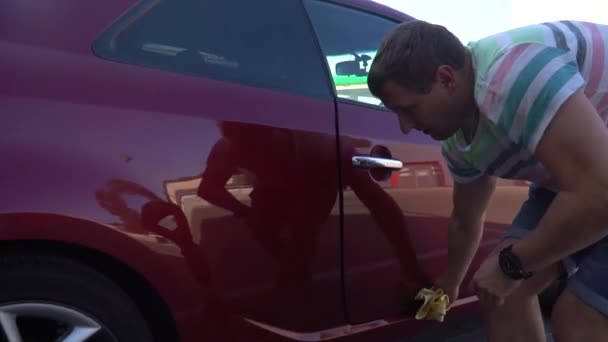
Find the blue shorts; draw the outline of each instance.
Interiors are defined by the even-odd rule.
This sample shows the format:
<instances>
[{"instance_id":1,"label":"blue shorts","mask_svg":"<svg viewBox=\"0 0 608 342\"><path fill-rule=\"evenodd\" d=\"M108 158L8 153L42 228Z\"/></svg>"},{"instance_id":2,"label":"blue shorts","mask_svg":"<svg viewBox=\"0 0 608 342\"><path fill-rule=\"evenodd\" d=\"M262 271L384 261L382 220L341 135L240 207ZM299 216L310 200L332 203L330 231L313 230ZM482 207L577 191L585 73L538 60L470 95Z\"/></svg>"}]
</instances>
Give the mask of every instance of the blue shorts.
<instances>
[{"instance_id":1,"label":"blue shorts","mask_svg":"<svg viewBox=\"0 0 608 342\"><path fill-rule=\"evenodd\" d=\"M608 236L592 245L562 260L562 264L567 277L567 288L580 299L608 317ZM529 197L523 204L519 212L506 232L505 238L522 238L536 227L555 197L557 193L547 189L532 185L529 190Z\"/></svg>"}]
</instances>

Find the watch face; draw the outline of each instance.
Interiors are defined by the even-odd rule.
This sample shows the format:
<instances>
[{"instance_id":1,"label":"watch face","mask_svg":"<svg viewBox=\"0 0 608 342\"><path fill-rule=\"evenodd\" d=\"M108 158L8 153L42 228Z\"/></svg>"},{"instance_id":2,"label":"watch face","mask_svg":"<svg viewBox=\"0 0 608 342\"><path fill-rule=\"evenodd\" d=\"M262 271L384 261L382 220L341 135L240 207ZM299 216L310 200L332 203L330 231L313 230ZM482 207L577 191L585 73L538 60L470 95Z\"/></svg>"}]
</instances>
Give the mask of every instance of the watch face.
<instances>
[{"instance_id":1,"label":"watch face","mask_svg":"<svg viewBox=\"0 0 608 342\"><path fill-rule=\"evenodd\" d=\"M522 264L520 260L511 250L511 245L501 251L499 255L499 264L503 272L510 278L516 280L527 279L532 277L533 273L525 271Z\"/></svg>"},{"instance_id":2,"label":"watch face","mask_svg":"<svg viewBox=\"0 0 608 342\"><path fill-rule=\"evenodd\" d=\"M511 258L507 257L504 257L503 260L503 265L505 269L506 270L510 272L510 273L515 271L516 270L516 266L514 262Z\"/></svg>"},{"instance_id":3,"label":"watch face","mask_svg":"<svg viewBox=\"0 0 608 342\"><path fill-rule=\"evenodd\" d=\"M501 268L506 275L512 278L518 279L522 277L520 277L521 271L517 261L513 259L510 254L505 253L501 253L500 258L499 256L499 261Z\"/></svg>"}]
</instances>

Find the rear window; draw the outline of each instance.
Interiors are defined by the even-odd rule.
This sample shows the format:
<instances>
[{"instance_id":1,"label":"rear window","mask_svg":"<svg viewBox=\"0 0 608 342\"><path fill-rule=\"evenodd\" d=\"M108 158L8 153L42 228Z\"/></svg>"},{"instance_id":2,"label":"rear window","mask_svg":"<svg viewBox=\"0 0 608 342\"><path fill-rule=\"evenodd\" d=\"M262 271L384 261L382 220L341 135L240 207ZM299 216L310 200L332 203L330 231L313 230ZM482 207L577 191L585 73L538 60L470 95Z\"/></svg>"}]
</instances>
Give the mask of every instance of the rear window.
<instances>
[{"instance_id":1,"label":"rear window","mask_svg":"<svg viewBox=\"0 0 608 342\"><path fill-rule=\"evenodd\" d=\"M235 0L154 0L143 2L116 23L95 42L94 51L100 57L116 61L191 75L295 93L308 96L331 98L331 88L325 73L322 58L316 46L302 4L295 0L240 1Z\"/></svg>"}]
</instances>

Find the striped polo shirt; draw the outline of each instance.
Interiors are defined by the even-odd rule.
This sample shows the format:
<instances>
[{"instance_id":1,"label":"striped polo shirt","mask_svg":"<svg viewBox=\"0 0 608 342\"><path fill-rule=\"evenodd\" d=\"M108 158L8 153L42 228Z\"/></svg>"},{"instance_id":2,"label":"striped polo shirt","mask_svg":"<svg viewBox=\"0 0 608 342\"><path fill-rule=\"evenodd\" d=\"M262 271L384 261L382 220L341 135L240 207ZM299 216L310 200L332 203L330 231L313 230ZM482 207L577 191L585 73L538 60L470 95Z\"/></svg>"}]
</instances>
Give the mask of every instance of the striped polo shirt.
<instances>
[{"instance_id":1,"label":"striped polo shirt","mask_svg":"<svg viewBox=\"0 0 608 342\"><path fill-rule=\"evenodd\" d=\"M475 99L481 114L474 138L467 144L461 131L442 142L442 151L454 180L461 183L470 182L483 175L492 175L500 178L527 180L543 186L554 187L551 176L533 154L545 130L564 101L574 93L582 89L606 123L608 112L608 26L576 21L561 21L528 26L497 34L469 44L475 72Z\"/></svg>"}]
</instances>

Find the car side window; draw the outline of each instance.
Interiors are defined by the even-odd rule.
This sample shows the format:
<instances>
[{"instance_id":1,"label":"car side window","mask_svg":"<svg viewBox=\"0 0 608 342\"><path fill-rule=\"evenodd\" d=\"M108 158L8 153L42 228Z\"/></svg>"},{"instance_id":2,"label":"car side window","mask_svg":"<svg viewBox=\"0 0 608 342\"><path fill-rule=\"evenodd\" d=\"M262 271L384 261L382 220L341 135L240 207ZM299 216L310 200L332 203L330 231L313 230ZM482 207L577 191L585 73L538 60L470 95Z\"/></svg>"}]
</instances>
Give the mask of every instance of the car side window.
<instances>
[{"instance_id":1,"label":"car side window","mask_svg":"<svg viewBox=\"0 0 608 342\"><path fill-rule=\"evenodd\" d=\"M332 93L305 10L298 0L276 0L254 1L230 0L215 1L211 0L145 0L121 18L94 43L93 49L98 56L115 61L219 80L284 91L313 97L330 98Z\"/></svg>"},{"instance_id":2,"label":"car side window","mask_svg":"<svg viewBox=\"0 0 608 342\"><path fill-rule=\"evenodd\" d=\"M370 93L367 84L367 74L382 40L398 23L386 18L355 9L331 3L314 0L305 0L304 2L331 73L338 97L379 106L382 106L381 102Z\"/></svg>"}]
</instances>

